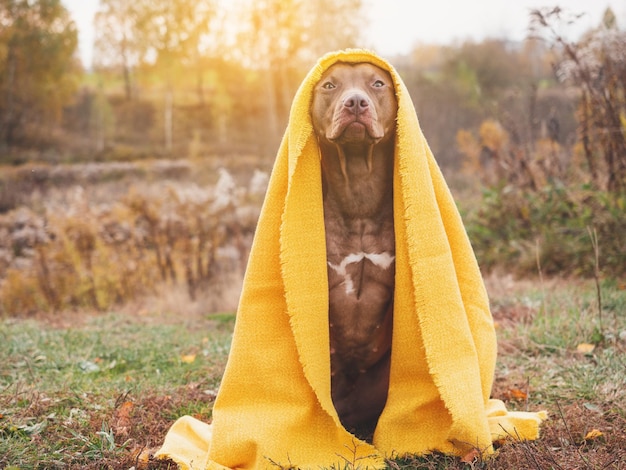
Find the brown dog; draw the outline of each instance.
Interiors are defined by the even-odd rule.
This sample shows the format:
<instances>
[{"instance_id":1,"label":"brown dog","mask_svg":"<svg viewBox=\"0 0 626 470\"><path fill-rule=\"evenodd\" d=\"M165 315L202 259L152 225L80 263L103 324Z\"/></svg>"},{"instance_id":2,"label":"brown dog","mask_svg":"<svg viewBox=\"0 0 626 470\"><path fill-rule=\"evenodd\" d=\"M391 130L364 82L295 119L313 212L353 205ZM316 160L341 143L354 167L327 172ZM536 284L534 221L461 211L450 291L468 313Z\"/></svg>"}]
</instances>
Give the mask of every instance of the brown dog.
<instances>
[{"instance_id":1,"label":"brown dog","mask_svg":"<svg viewBox=\"0 0 626 470\"><path fill-rule=\"evenodd\" d=\"M361 438L370 440L387 398L390 366L395 258L392 184L394 161L394 148L397 105L393 83L387 72L369 63L336 63L326 71L315 88L311 110L312 119L321 152L329 290L329 307L332 399L343 425Z\"/></svg>"}]
</instances>

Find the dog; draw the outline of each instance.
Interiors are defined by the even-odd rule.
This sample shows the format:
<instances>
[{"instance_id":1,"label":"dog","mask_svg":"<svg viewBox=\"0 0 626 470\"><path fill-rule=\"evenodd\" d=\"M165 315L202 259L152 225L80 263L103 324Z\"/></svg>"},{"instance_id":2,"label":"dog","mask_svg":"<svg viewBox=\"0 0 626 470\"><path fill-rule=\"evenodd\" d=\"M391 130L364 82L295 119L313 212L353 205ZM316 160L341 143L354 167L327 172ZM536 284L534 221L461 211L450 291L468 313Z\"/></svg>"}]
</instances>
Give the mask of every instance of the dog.
<instances>
[{"instance_id":1,"label":"dog","mask_svg":"<svg viewBox=\"0 0 626 470\"><path fill-rule=\"evenodd\" d=\"M331 386L333 404L344 427L360 438L371 441L378 420L387 400L392 340L393 300L395 269L395 244L393 206L393 177L397 103L394 85L389 73L370 63L347 64L339 62L330 67L322 76L314 89L310 112L321 155L323 202L328 271Z\"/></svg>"}]
</instances>

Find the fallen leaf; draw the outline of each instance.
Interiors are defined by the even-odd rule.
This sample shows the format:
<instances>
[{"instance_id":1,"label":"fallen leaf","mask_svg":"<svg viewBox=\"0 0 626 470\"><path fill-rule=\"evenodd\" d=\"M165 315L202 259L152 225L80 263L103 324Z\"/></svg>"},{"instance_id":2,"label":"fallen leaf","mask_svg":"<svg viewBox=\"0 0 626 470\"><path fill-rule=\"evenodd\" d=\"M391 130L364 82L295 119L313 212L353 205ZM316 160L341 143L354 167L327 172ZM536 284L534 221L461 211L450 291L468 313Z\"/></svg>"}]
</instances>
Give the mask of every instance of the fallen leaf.
<instances>
[{"instance_id":1,"label":"fallen leaf","mask_svg":"<svg viewBox=\"0 0 626 470\"><path fill-rule=\"evenodd\" d=\"M584 354L590 354L594 351L595 347L595 345L594 344L586 343L581 343L576 347L577 352Z\"/></svg>"},{"instance_id":2,"label":"fallen leaf","mask_svg":"<svg viewBox=\"0 0 626 470\"><path fill-rule=\"evenodd\" d=\"M114 426L115 433L126 437L129 433L132 425L131 417L131 413L134 408L134 402L126 401L115 410L115 418L116 420Z\"/></svg>"},{"instance_id":3,"label":"fallen leaf","mask_svg":"<svg viewBox=\"0 0 626 470\"><path fill-rule=\"evenodd\" d=\"M152 460L154 451L150 449L145 449L141 451L140 451L139 455L136 457L139 463L141 463L145 465L149 463Z\"/></svg>"},{"instance_id":4,"label":"fallen leaf","mask_svg":"<svg viewBox=\"0 0 626 470\"><path fill-rule=\"evenodd\" d=\"M522 400L526 400L528 397L527 393L519 389L515 388L509 390L509 394L513 399Z\"/></svg>"},{"instance_id":5,"label":"fallen leaf","mask_svg":"<svg viewBox=\"0 0 626 470\"><path fill-rule=\"evenodd\" d=\"M94 362L85 360L86 361L83 361L79 362L78 367L85 373L93 373L98 372L100 371L100 367L95 363Z\"/></svg>"},{"instance_id":6,"label":"fallen leaf","mask_svg":"<svg viewBox=\"0 0 626 470\"><path fill-rule=\"evenodd\" d=\"M501 447L507 443L506 439L497 439L492 442L494 448L498 448Z\"/></svg>"},{"instance_id":7,"label":"fallen leaf","mask_svg":"<svg viewBox=\"0 0 626 470\"><path fill-rule=\"evenodd\" d=\"M461 460L461 462L470 464L477 460L480 456L480 452L476 449L473 449L473 450L467 453Z\"/></svg>"},{"instance_id":8,"label":"fallen leaf","mask_svg":"<svg viewBox=\"0 0 626 470\"><path fill-rule=\"evenodd\" d=\"M148 448L142 447L140 448L136 448L132 453L132 459L136 462L136 466L137 470L143 470L149 468L150 463L154 460L154 455L159 448Z\"/></svg>"},{"instance_id":9,"label":"fallen leaf","mask_svg":"<svg viewBox=\"0 0 626 470\"><path fill-rule=\"evenodd\" d=\"M190 355L185 355L181 356L181 361L184 363L190 364L194 362L196 358L196 354L188 354Z\"/></svg>"},{"instance_id":10,"label":"fallen leaf","mask_svg":"<svg viewBox=\"0 0 626 470\"><path fill-rule=\"evenodd\" d=\"M591 403L584 403L583 406L588 410L602 415L603 411L601 407L595 404Z\"/></svg>"},{"instance_id":11,"label":"fallen leaf","mask_svg":"<svg viewBox=\"0 0 626 470\"><path fill-rule=\"evenodd\" d=\"M42 432L47 426L47 422L45 421L41 421L41 422L30 424L32 425L22 425L18 426L18 429L29 435L36 435Z\"/></svg>"},{"instance_id":12,"label":"fallen leaf","mask_svg":"<svg viewBox=\"0 0 626 470\"><path fill-rule=\"evenodd\" d=\"M585 435L584 440L593 440L603 436L603 433L600 431L596 429L594 429L590 431Z\"/></svg>"}]
</instances>

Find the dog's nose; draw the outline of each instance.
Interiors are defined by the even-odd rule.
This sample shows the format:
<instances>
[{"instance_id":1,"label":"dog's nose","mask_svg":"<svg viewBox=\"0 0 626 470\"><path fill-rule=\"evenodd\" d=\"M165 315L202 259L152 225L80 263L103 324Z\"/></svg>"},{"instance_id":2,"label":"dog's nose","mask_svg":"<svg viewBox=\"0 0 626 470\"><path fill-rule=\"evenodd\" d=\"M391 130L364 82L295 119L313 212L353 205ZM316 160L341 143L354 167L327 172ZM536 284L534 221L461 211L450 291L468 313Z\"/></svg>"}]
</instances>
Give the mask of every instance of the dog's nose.
<instances>
[{"instance_id":1,"label":"dog's nose","mask_svg":"<svg viewBox=\"0 0 626 470\"><path fill-rule=\"evenodd\" d=\"M369 106L369 101L366 95L356 92L351 94L350 94L345 98L343 102L343 106L348 109L355 113L367 109Z\"/></svg>"}]
</instances>

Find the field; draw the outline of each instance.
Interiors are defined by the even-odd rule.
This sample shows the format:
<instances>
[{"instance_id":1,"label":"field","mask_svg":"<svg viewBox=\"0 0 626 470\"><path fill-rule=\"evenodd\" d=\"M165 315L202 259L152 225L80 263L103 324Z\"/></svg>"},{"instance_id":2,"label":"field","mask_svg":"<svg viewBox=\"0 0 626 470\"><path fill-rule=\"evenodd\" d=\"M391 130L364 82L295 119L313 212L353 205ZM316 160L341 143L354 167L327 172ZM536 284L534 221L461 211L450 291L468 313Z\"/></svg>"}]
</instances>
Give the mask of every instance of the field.
<instances>
[{"instance_id":1,"label":"field","mask_svg":"<svg viewBox=\"0 0 626 470\"><path fill-rule=\"evenodd\" d=\"M13 282L4 282L0 334L0 469L153 469L176 468L172 463L154 461L150 456L176 418L187 413L208 421L228 354L246 250L254 223L242 221L256 213L260 200L250 188L260 174L244 161L230 167L227 178L217 162L146 163L90 172L79 166L38 183L11 175L4 180L23 184L18 207L29 212L32 223L13 230L18 211L9 212L1 221L11 241L21 232L22 251L5 255L1 273ZM501 446L495 459L465 463L445 456L395 458L387 463L390 469L626 469L626 287L621 280L598 277L591 279L548 277L539 272L522 280L497 270L485 275L499 338L499 358L493 396L504 400L511 410L548 410L550 418L543 427L541 440L531 443L508 442ZM155 219L153 232L148 231L152 204L176 212L179 203L213 206L224 186L232 198L221 212L193 212L197 224L173 225L196 241L194 246L184 245L179 237L168 236L167 223ZM57 234L44 243L24 236L24 227L46 227L45 232ZM67 278L79 279L70 291L59 288ZM125 254L127 264L113 264L114 252ZM231 246L234 232L242 243ZM111 224L113 215L126 224ZM46 277L41 275L43 266L50 268ZM145 282L150 289L137 289ZM173 188L164 197L163 188Z\"/></svg>"},{"instance_id":2,"label":"field","mask_svg":"<svg viewBox=\"0 0 626 470\"><path fill-rule=\"evenodd\" d=\"M235 313L209 313L197 308L176 308L180 303L148 298L143 303L109 312L43 314L33 319L3 319L0 353L4 359L0 368L2 391L0 398L0 465L4 468L85 468L89 469L172 468L149 460L149 451L158 446L170 424L179 416L187 413L208 421L229 348ZM624 355L626 348L626 322L617 315L626 308L626 291L615 285L603 285L605 342L592 348L589 344L599 332L595 287L592 282L565 281L517 281L496 275L487 279L500 338L500 354L494 396L505 400L511 409L548 409L551 418L544 425L542 438L534 443L510 443L503 446L496 460L465 465L442 456L425 459L399 459L388 464L391 469L445 468L532 469L557 468L626 469L626 383Z\"/></svg>"}]
</instances>

